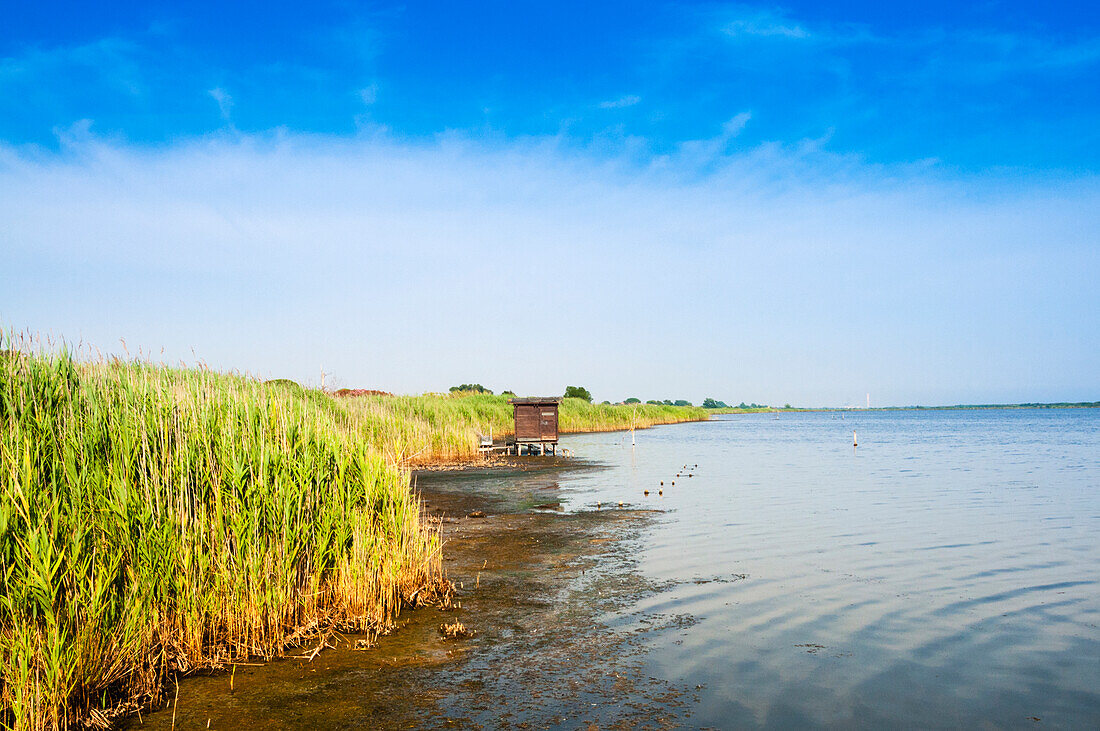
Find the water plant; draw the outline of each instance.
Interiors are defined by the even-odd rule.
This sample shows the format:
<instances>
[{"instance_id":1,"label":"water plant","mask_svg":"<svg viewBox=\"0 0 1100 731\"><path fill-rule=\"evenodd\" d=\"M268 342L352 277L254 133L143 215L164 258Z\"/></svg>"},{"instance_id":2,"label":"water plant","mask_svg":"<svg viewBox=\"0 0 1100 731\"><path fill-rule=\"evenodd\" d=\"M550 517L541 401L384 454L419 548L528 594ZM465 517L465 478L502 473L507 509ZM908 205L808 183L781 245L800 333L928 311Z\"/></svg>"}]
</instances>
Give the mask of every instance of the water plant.
<instances>
[{"instance_id":1,"label":"water plant","mask_svg":"<svg viewBox=\"0 0 1100 731\"><path fill-rule=\"evenodd\" d=\"M65 728L76 723L106 726L113 715L160 699L167 678L198 668L222 666L251 656L274 657L324 627L376 631L390 622L402 606L440 599L447 589L441 571L439 535L422 520L420 506L408 486L408 476L369 442L330 397L317 392L194 368L173 369L140 362L104 361L80 363L64 352L32 352L6 335L0 372L0 722L15 729Z\"/></svg>"},{"instance_id":2,"label":"water plant","mask_svg":"<svg viewBox=\"0 0 1100 731\"><path fill-rule=\"evenodd\" d=\"M430 526L409 486L408 465L476 456L479 433L506 434L513 426L508 396L464 393L406 396L345 394L343 399L284 380L266 382L198 367L168 367L138 360L76 359L67 352L3 334L0 344L0 724L13 729L56 729L78 724L105 727L117 715L160 701L169 678L202 668L219 668L254 657L271 658L331 628L375 632L389 625L403 606L447 602L449 586L442 573L439 530ZM610 406L567 397L560 410L561 431L602 431L706 418L704 410L665 406Z\"/></svg>"},{"instance_id":3,"label":"water plant","mask_svg":"<svg viewBox=\"0 0 1100 731\"><path fill-rule=\"evenodd\" d=\"M476 456L479 443L478 434L508 435L513 432L513 408L508 402L510 396L462 392L449 394L427 394L416 396L368 396L340 399L337 406L345 413L344 423L378 448L392 461L407 465L413 465L442 460L460 460ZM562 433L612 431L707 419L709 413L702 408L661 405L625 405L593 404L581 398L564 398L559 411L559 428Z\"/></svg>"}]
</instances>

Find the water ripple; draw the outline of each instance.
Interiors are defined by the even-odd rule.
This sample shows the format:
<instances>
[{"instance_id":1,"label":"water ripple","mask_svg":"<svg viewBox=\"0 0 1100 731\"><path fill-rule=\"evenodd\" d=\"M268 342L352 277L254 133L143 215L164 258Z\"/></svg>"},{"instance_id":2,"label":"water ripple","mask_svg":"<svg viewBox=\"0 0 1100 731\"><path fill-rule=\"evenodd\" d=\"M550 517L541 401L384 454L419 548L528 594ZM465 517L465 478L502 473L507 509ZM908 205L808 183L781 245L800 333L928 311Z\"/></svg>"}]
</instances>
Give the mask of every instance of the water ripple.
<instances>
[{"instance_id":1,"label":"water ripple","mask_svg":"<svg viewBox=\"0 0 1100 731\"><path fill-rule=\"evenodd\" d=\"M1100 593L1096 589L1096 558L1100 553L1100 410L996 412L874 412L838 419L832 414L733 417L719 422L639 431L636 450L622 449L611 435L586 435L584 452L611 467L564 483L579 503L624 500L666 511L635 549L641 569L670 588L631 608L642 616L692 616L693 625L649 634L651 671L658 676L706 685L695 720L699 725L896 726L1022 726L1035 716L1054 726L1097 726L1100 718ZM699 464L693 478L669 484L684 463ZM641 489L665 480L664 496L641 497ZM852 450L851 429L859 431L861 447ZM746 580L720 581L746 573Z\"/></svg>"}]
</instances>

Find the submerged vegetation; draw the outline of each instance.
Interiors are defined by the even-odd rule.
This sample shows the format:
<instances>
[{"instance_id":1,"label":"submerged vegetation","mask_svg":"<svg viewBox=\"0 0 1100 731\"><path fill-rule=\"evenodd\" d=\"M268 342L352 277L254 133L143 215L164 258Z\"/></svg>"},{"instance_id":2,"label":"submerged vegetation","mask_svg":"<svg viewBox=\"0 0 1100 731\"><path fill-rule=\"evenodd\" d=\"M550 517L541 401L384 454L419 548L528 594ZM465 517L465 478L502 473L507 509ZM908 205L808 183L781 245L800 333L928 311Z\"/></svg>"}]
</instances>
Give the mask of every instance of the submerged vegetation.
<instances>
[{"instance_id":1,"label":"submerged vegetation","mask_svg":"<svg viewBox=\"0 0 1100 731\"><path fill-rule=\"evenodd\" d=\"M0 722L15 729L63 728L77 723L105 726L112 715L157 701L171 676L198 668L217 667L256 656L270 658L330 627L375 631L387 625L403 605L446 599L438 534L426 526L405 474L375 448L334 398L290 384L265 384L237 376L122 362L78 363L65 354L35 355L9 350L0 353L0 704Z\"/></svg>"}]
</instances>

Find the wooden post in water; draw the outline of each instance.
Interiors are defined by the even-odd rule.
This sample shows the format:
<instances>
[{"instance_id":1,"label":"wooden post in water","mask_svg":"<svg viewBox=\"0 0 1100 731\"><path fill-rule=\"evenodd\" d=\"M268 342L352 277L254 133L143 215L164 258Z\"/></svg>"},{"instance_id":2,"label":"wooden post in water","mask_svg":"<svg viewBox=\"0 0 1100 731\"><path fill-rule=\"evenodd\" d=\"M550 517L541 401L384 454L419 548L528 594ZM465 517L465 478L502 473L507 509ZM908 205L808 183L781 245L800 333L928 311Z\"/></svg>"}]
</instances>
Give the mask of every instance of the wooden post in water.
<instances>
[{"instance_id":1,"label":"wooden post in water","mask_svg":"<svg viewBox=\"0 0 1100 731\"><path fill-rule=\"evenodd\" d=\"M853 447L859 446L858 445L857 436L855 431L853 431Z\"/></svg>"}]
</instances>

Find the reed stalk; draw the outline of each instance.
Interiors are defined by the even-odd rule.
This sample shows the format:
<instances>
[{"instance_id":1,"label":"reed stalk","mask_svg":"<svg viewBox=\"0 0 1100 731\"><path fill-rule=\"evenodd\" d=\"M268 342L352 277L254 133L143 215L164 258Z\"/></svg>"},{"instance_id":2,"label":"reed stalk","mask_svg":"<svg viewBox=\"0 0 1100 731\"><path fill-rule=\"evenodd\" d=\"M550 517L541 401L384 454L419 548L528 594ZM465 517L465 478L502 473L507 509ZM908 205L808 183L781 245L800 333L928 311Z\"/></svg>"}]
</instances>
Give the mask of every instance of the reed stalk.
<instances>
[{"instance_id":1,"label":"reed stalk","mask_svg":"<svg viewBox=\"0 0 1100 731\"><path fill-rule=\"evenodd\" d=\"M0 358L0 723L13 729L57 729L78 723L105 726L114 715L161 700L167 678L199 668L217 667L254 657L273 658L323 628L377 631L391 622L402 606L445 597L438 533L426 525L407 477L327 395L199 369L169 368L138 362L106 361L79 363L65 352L31 351L7 337Z\"/></svg>"},{"instance_id":2,"label":"reed stalk","mask_svg":"<svg viewBox=\"0 0 1100 731\"><path fill-rule=\"evenodd\" d=\"M509 435L514 432L513 409L506 396L458 392L446 394L428 394L416 396L365 395L334 399L343 412L346 425L379 448L389 461L408 466L477 457L480 434ZM592 404L582 399L568 398L563 400L559 412L559 428L562 433L614 431L630 429L633 423L639 429L661 424L706 420L709 412L701 408L646 404L640 405Z\"/></svg>"},{"instance_id":3,"label":"reed stalk","mask_svg":"<svg viewBox=\"0 0 1100 731\"><path fill-rule=\"evenodd\" d=\"M505 397L485 395L366 396L340 399L287 382L263 382L202 367L173 368L135 360L77 360L65 351L6 335L0 336L0 723L15 730L62 729L78 724L105 727L118 715L162 701L168 679L197 669L222 667L256 657L272 658L322 632L337 628L375 633L390 625L403 606L448 602L450 586L442 574L439 531L429 527L409 486L409 465L476 457L479 433L510 434L513 412ZM703 409L647 405L618 407L565 398L560 411L561 431L600 431L707 418Z\"/></svg>"}]
</instances>

